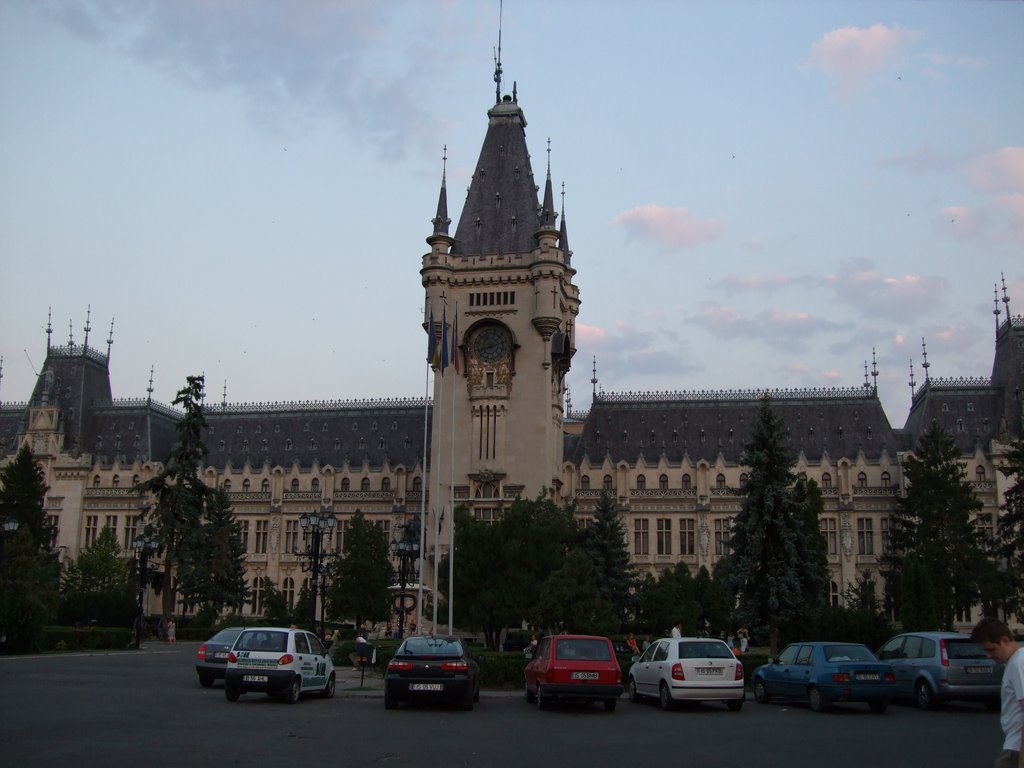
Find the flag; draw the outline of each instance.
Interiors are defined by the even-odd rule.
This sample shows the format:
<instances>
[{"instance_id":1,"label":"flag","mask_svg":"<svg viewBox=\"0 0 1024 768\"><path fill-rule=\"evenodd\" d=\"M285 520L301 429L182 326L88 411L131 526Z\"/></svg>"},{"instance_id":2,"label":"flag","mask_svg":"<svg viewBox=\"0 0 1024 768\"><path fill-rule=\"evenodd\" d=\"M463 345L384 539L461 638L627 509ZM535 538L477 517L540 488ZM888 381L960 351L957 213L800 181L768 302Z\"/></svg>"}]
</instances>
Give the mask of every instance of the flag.
<instances>
[{"instance_id":1,"label":"flag","mask_svg":"<svg viewBox=\"0 0 1024 768\"><path fill-rule=\"evenodd\" d=\"M458 342L457 319L458 313L457 304L456 302L455 315L453 322L450 353L451 355L451 363L456 374L460 373L459 359L458 356Z\"/></svg>"},{"instance_id":2,"label":"flag","mask_svg":"<svg viewBox=\"0 0 1024 768\"><path fill-rule=\"evenodd\" d=\"M441 344L439 365L442 376L444 375L444 370L449 364L448 342L446 314L446 307L443 308L441 331Z\"/></svg>"},{"instance_id":3,"label":"flag","mask_svg":"<svg viewBox=\"0 0 1024 768\"><path fill-rule=\"evenodd\" d=\"M428 364L435 365L436 347L436 338L434 330L434 321L432 304L430 308L428 327L427 329L428 335L428 353L427 358Z\"/></svg>"}]
</instances>

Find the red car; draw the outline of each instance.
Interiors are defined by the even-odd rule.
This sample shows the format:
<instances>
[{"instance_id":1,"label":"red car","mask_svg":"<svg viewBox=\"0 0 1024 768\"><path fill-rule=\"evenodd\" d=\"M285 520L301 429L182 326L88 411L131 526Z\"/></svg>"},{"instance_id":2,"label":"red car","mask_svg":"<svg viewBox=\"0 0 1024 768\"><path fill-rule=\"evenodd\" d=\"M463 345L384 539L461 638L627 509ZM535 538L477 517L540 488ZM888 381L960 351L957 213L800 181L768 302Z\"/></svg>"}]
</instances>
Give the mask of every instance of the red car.
<instances>
[{"instance_id":1,"label":"red car","mask_svg":"<svg viewBox=\"0 0 1024 768\"><path fill-rule=\"evenodd\" d=\"M603 702L606 711L613 711L623 691L622 675L611 640L607 637L584 635L559 635L545 637L540 640L533 658L525 668L525 697L528 702L536 702L539 709L546 709L553 702L559 700L574 700L589 703L599 700Z\"/></svg>"}]
</instances>

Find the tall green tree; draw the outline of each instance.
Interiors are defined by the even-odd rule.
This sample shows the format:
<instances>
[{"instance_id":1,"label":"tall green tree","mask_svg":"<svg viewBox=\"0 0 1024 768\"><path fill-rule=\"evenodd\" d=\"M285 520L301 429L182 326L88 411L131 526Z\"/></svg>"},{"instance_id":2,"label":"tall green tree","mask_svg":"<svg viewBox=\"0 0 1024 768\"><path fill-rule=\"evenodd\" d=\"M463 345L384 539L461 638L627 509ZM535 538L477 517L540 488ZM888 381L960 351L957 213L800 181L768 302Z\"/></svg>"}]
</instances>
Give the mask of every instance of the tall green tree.
<instances>
[{"instance_id":1,"label":"tall green tree","mask_svg":"<svg viewBox=\"0 0 1024 768\"><path fill-rule=\"evenodd\" d=\"M350 521L345 536L342 556L335 566L335 578L328 588L328 614L335 619L354 619L357 627L365 621L383 621L391 616L391 598L390 589L393 573L389 551L389 543L381 527L367 520L361 511L357 511Z\"/></svg>"},{"instance_id":2,"label":"tall green tree","mask_svg":"<svg viewBox=\"0 0 1024 768\"><path fill-rule=\"evenodd\" d=\"M791 491L797 477L791 472L796 460L786 445L786 428L782 419L765 396L759 408L750 443L746 446L742 461L750 470L741 491L744 496L740 513L735 518L731 543L731 575L740 599L736 614L739 621L755 629L762 626L767 629L770 650L773 655L778 651L780 625L798 615L806 595L807 586L802 576L808 569L808 554L803 515Z\"/></svg>"},{"instance_id":3,"label":"tall green tree","mask_svg":"<svg viewBox=\"0 0 1024 768\"><path fill-rule=\"evenodd\" d=\"M636 588L637 578L632 566L627 541L627 532L625 523L617 511L615 499L603 490L596 505L591 524L584 529L581 536L582 548L592 563L595 583L602 599L613 608L620 622L626 619L631 609L632 596Z\"/></svg>"},{"instance_id":4,"label":"tall green tree","mask_svg":"<svg viewBox=\"0 0 1024 768\"><path fill-rule=\"evenodd\" d=\"M519 626L538 603L542 586L551 573L561 567L576 538L576 530L571 508L561 508L542 496L535 500L518 500L495 521L490 524L473 519L462 509L456 512L454 574L455 582L453 613L457 623L480 629L489 647L497 650L503 629L510 626ZM448 555L441 559L440 588L448 595Z\"/></svg>"},{"instance_id":5,"label":"tall green tree","mask_svg":"<svg viewBox=\"0 0 1024 768\"><path fill-rule=\"evenodd\" d=\"M531 624L556 631L606 635L617 632L622 624L613 606L601 592L592 561L589 555L579 548L573 548L567 555L562 566L551 573L544 583L537 603L527 617Z\"/></svg>"},{"instance_id":6,"label":"tall green tree","mask_svg":"<svg viewBox=\"0 0 1024 768\"><path fill-rule=\"evenodd\" d=\"M661 572L657 578L650 574L646 574L638 587L636 597L636 621L643 631L657 636L666 634L677 623L681 623L683 635L697 635L701 610L697 598L696 584L686 563L680 562L675 567Z\"/></svg>"},{"instance_id":7,"label":"tall green tree","mask_svg":"<svg viewBox=\"0 0 1024 768\"><path fill-rule=\"evenodd\" d=\"M173 403L185 412L176 426L176 441L159 474L137 486L141 492L150 494L155 502L147 511L147 519L157 539L164 560L163 581L161 589L163 616L165 620L173 614L177 595L174 575L180 574L179 582L184 595L194 595L197 587L193 580L203 556L201 529L207 502L213 491L202 482L201 471L207 452L202 436L206 423L202 410L204 376L187 376L185 387L178 391Z\"/></svg>"},{"instance_id":8,"label":"tall green tree","mask_svg":"<svg viewBox=\"0 0 1024 768\"><path fill-rule=\"evenodd\" d=\"M227 492L219 488L213 489L206 495L205 516L197 539L191 546L192 556L182 563L183 598L188 606L202 605L207 612L220 613L225 607L240 611L249 594L245 578L245 565L246 555L241 533L241 524L235 519Z\"/></svg>"},{"instance_id":9,"label":"tall green tree","mask_svg":"<svg viewBox=\"0 0 1024 768\"><path fill-rule=\"evenodd\" d=\"M888 578L899 578L908 556L916 556L929 574L935 594L938 621L941 628L952 629L955 617L968 615L979 594L979 575L984 571L986 558L982 542L972 516L984 506L975 495L960 462L960 453L953 439L937 423L933 423L921 437L914 454L904 462L904 473L908 488L890 522L890 554L884 559Z\"/></svg>"},{"instance_id":10,"label":"tall green tree","mask_svg":"<svg viewBox=\"0 0 1024 768\"><path fill-rule=\"evenodd\" d=\"M0 473L0 521L15 521L19 525L14 532L0 532L0 634L5 635L7 648L19 652L31 652L40 650L44 625L54 619L57 607L59 568L50 550L52 531L46 520L44 507L47 490L44 473L27 446L23 446L12 461Z\"/></svg>"},{"instance_id":11,"label":"tall green tree","mask_svg":"<svg viewBox=\"0 0 1024 768\"><path fill-rule=\"evenodd\" d=\"M999 472L1013 481L1005 492L997 527L992 549L996 559L997 566L1005 584L1005 596L1004 601L1007 612L1015 612L1019 619L1024 619L1024 439L1019 438L1012 443Z\"/></svg>"},{"instance_id":12,"label":"tall green tree","mask_svg":"<svg viewBox=\"0 0 1024 768\"><path fill-rule=\"evenodd\" d=\"M121 627L130 627L135 617L136 607L136 588L130 562L125 560L113 530L105 526L92 543L83 549L76 560L68 565L62 579L58 619L63 624L95 620L100 626Z\"/></svg>"},{"instance_id":13,"label":"tall green tree","mask_svg":"<svg viewBox=\"0 0 1024 768\"><path fill-rule=\"evenodd\" d=\"M730 628L730 620L734 605L734 601L726 581L711 574L703 564L694 579L694 593L698 608L698 618L697 625L698 633L713 636L725 634ZM728 558L722 557L720 563Z\"/></svg>"},{"instance_id":14,"label":"tall green tree","mask_svg":"<svg viewBox=\"0 0 1024 768\"><path fill-rule=\"evenodd\" d=\"M927 566L918 555L910 555L904 558L900 576L900 621L905 631L933 631L939 628L939 619L936 594Z\"/></svg>"},{"instance_id":15,"label":"tall green tree","mask_svg":"<svg viewBox=\"0 0 1024 768\"><path fill-rule=\"evenodd\" d=\"M820 487L813 479L808 480L798 479L793 489L793 498L799 514L800 532L797 543L799 560L801 564L800 580L802 584L803 600L796 613L797 622L808 620L813 613L824 604L830 579L826 540L821 531L821 517L824 512L824 502Z\"/></svg>"}]
</instances>

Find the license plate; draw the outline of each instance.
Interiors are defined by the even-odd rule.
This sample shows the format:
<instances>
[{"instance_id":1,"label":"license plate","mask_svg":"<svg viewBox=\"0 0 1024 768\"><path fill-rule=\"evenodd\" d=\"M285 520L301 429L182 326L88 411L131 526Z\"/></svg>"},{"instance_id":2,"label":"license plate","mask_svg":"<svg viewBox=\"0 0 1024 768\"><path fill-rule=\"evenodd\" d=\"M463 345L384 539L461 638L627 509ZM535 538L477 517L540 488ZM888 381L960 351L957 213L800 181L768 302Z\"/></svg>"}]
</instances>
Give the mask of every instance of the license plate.
<instances>
[{"instance_id":1,"label":"license plate","mask_svg":"<svg viewBox=\"0 0 1024 768\"><path fill-rule=\"evenodd\" d=\"M701 668L699 667L694 670L698 676L719 676L722 672L722 668Z\"/></svg>"},{"instance_id":2,"label":"license plate","mask_svg":"<svg viewBox=\"0 0 1024 768\"><path fill-rule=\"evenodd\" d=\"M571 673L571 679L578 680L598 680L600 676L598 672L592 671L578 671Z\"/></svg>"},{"instance_id":3,"label":"license plate","mask_svg":"<svg viewBox=\"0 0 1024 768\"><path fill-rule=\"evenodd\" d=\"M966 666L965 671L969 674L985 674L989 672L989 668L982 666Z\"/></svg>"},{"instance_id":4,"label":"license plate","mask_svg":"<svg viewBox=\"0 0 1024 768\"><path fill-rule=\"evenodd\" d=\"M409 685L409 691L443 691L443 684L439 683L415 683Z\"/></svg>"},{"instance_id":5,"label":"license plate","mask_svg":"<svg viewBox=\"0 0 1024 768\"><path fill-rule=\"evenodd\" d=\"M872 681L876 681L880 679L879 673L860 672L855 674L855 678L858 680Z\"/></svg>"},{"instance_id":6,"label":"license plate","mask_svg":"<svg viewBox=\"0 0 1024 768\"><path fill-rule=\"evenodd\" d=\"M266 683L269 681L269 677L266 675L243 675L242 682L257 683Z\"/></svg>"},{"instance_id":7,"label":"license plate","mask_svg":"<svg viewBox=\"0 0 1024 768\"><path fill-rule=\"evenodd\" d=\"M228 653L224 652L214 653L214 658L217 659L223 659L227 658Z\"/></svg>"}]
</instances>

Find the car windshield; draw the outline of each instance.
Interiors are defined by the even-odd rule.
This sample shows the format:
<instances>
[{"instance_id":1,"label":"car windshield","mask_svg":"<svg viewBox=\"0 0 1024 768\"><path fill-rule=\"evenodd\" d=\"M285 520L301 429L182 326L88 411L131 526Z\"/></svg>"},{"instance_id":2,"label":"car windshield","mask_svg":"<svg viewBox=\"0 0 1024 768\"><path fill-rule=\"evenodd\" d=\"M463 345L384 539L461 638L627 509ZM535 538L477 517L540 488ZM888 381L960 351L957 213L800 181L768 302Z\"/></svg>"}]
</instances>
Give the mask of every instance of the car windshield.
<instances>
[{"instance_id":1,"label":"car windshield","mask_svg":"<svg viewBox=\"0 0 1024 768\"><path fill-rule=\"evenodd\" d=\"M236 650L275 652L284 652L287 648L288 633L284 631L250 630L242 633L235 645Z\"/></svg>"},{"instance_id":2,"label":"car windshield","mask_svg":"<svg viewBox=\"0 0 1024 768\"><path fill-rule=\"evenodd\" d=\"M825 646L824 653L826 661L831 662L866 661L877 662L877 658L865 646L848 644L834 645Z\"/></svg>"},{"instance_id":3,"label":"car windshield","mask_svg":"<svg viewBox=\"0 0 1024 768\"><path fill-rule=\"evenodd\" d=\"M451 640L443 638L427 637L414 637L406 639L399 653L404 655L429 656L462 656L462 646L460 640Z\"/></svg>"},{"instance_id":4,"label":"car windshield","mask_svg":"<svg viewBox=\"0 0 1024 768\"><path fill-rule=\"evenodd\" d=\"M986 658L986 654L977 643L972 642L968 640L946 639L945 644L948 658L962 660L978 660Z\"/></svg>"},{"instance_id":5,"label":"car windshield","mask_svg":"<svg viewBox=\"0 0 1024 768\"><path fill-rule=\"evenodd\" d=\"M223 629L215 634L208 642L229 645L233 644L241 632L241 629Z\"/></svg>"},{"instance_id":6,"label":"car windshield","mask_svg":"<svg viewBox=\"0 0 1024 768\"><path fill-rule=\"evenodd\" d=\"M611 652L608 642L602 639L567 638L556 640L556 646L555 657L560 660L567 660L571 659L593 661L607 661L611 659Z\"/></svg>"},{"instance_id":7,"label":"car windshield","mask_svg":"<svg viewBox=\"0 0 1024 768\"><path fill-rule=\"evenodd\" d=\"M734 658L732 653L726 644L719 641L682 641L678 643L678 656L682 659L713 658Z\"/></svg>"}]
</instances>

